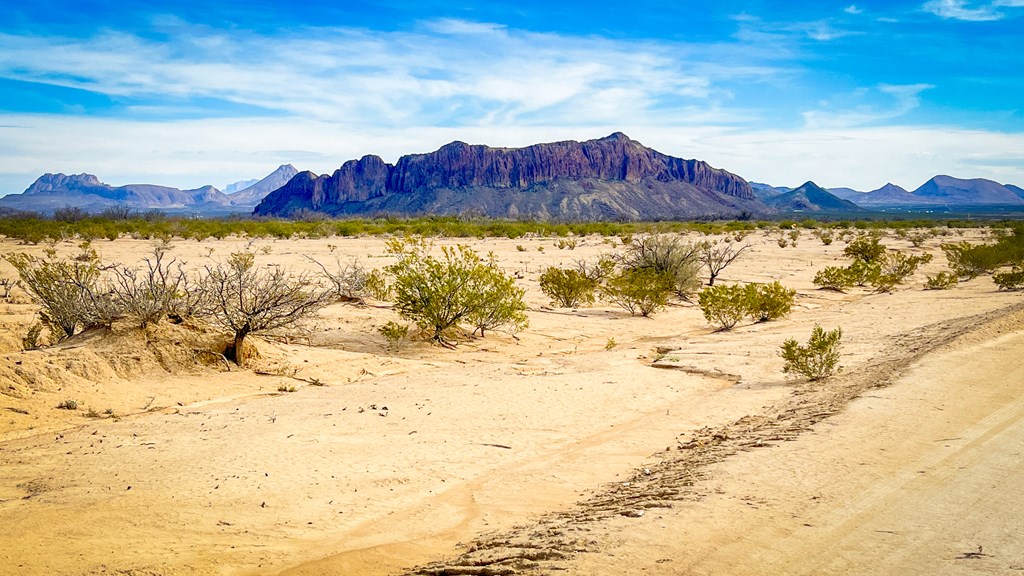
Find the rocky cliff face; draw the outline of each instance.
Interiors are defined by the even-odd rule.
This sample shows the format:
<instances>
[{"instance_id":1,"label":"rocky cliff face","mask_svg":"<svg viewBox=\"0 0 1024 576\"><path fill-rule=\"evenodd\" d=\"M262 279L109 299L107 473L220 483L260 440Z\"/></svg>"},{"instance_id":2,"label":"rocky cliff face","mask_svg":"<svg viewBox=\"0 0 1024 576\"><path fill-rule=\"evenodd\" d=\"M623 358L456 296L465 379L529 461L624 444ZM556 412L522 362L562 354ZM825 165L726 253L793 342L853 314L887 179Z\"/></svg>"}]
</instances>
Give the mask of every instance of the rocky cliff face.
<instances>
[{"instance_id":1,"label":"rocky cliff face","mask_svg":"<svg viewBox=\"0 0 1024 576\"><path fill-rule=\"evenodd\" d=\"M616 218L667 218L748 211L763 212L768 209L755 198L749 184L740 177L697 160L683 160L654 151L618 132L605 138L583 142L565 141L512 149L452 142L431 153L402 156L394 166L373 155L346 162L330 176L317 176L307 172L298 175L286 185L267 196L257 208L255 214L287 216L303 208L337 215L379 212L460 214L470 211L493 217Z\"/></svg>"}]
</instances>

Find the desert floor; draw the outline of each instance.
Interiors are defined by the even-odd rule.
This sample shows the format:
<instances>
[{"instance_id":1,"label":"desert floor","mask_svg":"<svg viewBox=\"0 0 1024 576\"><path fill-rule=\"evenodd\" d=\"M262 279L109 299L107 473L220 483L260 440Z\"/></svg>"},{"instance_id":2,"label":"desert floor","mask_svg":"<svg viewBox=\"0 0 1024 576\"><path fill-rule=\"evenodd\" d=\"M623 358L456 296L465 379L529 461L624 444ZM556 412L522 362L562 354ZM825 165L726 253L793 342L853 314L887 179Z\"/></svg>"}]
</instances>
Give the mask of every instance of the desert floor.
<instances>
[{"instance_id":1,"label":"desert floor","mask_svg":"<svg viewBox=\"0 0 1024 576\"><path fill-rule=\"evenodd\" d=\"M793 314L782 320L715 332L694 304L680 301L648 319L606 304L573 310L552 308L536 282L543 268L622 249L618 238L584 237L574 250L559 249L552 238L437 240L438 245L462 242L496 259L525 288L531 326L518 334L468 338L453 351L417 341L391 353L376 328L397 317L384 302L329 306L295 340L258 342L261 357L245 370L211 355L227 338L211 329L170 326L88 333L40 350L21 352L21 340L37 309L20 293L0 305L0 575L473 574L559 573L578 574L1010 574L1024 571L1024 473L1024 296L998 290L987 276L944 291L923 291L925 276L946 268L938 236L919 249L891 235L882 241L891 248L936 255L909 283L888 294L818 291L812 275L826 265L845 263L842 240L825 246L805 230L796 247L779 247L778 233L754 232L743 241L752 245L718 281L779 281L799 292ZM256 251L258 264L310 270L307 254L326 263L355 257L372 269L390 263L382 238L336 238L321 240L173 240L170 253L196 268L247 247ZM805 341L815 323L844 329L842 371L820 384L785 377L777 350L787 337ZM93 244L106 262L137 263L153 246L147 241L123 239ZM3 239L0 254L44 249ZM55 408L69 398L79 401L78 411ZM974 229L963 237L981 242L986 231ZM64 241L56 249L71 255L76 244ZM3 261L0 278L15 274Z\"/></svg>"}]
</instances>

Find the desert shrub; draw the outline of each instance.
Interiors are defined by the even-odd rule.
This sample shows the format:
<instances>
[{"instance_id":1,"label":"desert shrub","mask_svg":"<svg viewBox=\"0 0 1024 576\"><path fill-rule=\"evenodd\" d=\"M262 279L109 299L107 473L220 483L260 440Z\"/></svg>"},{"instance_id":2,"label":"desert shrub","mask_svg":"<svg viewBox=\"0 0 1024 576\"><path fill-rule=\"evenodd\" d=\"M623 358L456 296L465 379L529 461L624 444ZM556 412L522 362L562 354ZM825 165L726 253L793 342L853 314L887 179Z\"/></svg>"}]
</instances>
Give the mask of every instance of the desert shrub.
<instances>
[{"instance_id":1,"label":"desert shrub","mask_svg":"<svg viewBox=\"0 0 1024 576\"><path fill-rule=\"evenodd\" d=\"M700 248L699 257L700 262L707 268L709 275L708 285L713 286L715 280L721 272L751 246L745 244L741 246L733 243L723 242L718 243L704 242L699 245Z\"/></svg>"},{"instance_id":2,"label":"desert shrub","mask_svg":"<svg viewBox=\"0 0 1024 576\"><path fill-rule=\"evenodd\" d=\"M789 314L795 300L796 290L788 289L777 281L770 284L752 283L745 286L745 294L747 315L757 322L766 322L784 317Z\"/></svg>"},{"instance_id":3,"label":"desert shrub","mask_svg":"<svg viewBox=\"0 0 1024 576\"><path fill-rule=\"evenodd\" d=\"M386 272L393 278L394 308L402 317L414 321L420 328L430 332L432 340L444 346L455 346L447 333L464 321L473 321L479 330L483 326L492 330L503 325L520 327L525 325L524 305L522 299L523 290L514 286L511 280L491 263L484 262L474 251L465 246L443 247L441 259L429 254L430 245L420 238L393 239L388 244L388 251L398 257L397 262L386 267Z\"/></svg>"},{"instance_id":4,"label":"desert shrub","mask_svg":"<svg viewBox=\"0 0 1024 576\"><path fill-rule=\"evenodd\" d=\"M363 289L366 294L375 299L383 301L389 300L393 295L390 284L387 281L385 273L380 270L375 269L367 273L365 277Z\"/></svg>"},{"instance_id":5,"label":"desert shrub","mask_svg":"<svg viewBox=\"0 0 1024 576\"><path fill-rule=\"evenodd\" d=\"M885 246L881 244L878 237L870 235L865 235L857 238L849 243L844 249L844 254L849 257L862 262L869 263L875 262L882 257L886 250Z\"/></svg>"},{"instance_id":6,"label":"desert shrub","mask_svg":"<svg viewBox=\"0 0 1024 576\"><path fill-rule=\"evenodd\" d=\"M388 348L396 351L400 349L401 345L408 334L409 326L392 321L389 321L378 329L378 332L385 338L388 343Z\"/></svg>"},{"instance_id":7,"label":"desert shrub","mask_svg":"<svg viewBox=\"0 0 1024 576\"><path fill-rule=\"evenodd\" d=\"M845 273L852 285L861 286L866 286L872 283L881 273L881 256L877 259L872 261L867 261L859 259L854 259L845 269Z\"/></svg>"},{"instance_id":8,"label":"desert shrub","mask_svg":"<svg viewBox=\"0 0 1024 576\"><path fill-rule=\"evenodd\" d=\"M847 268L836 266L829 266L817 272L813 280L813 283L823 289L827 289L842 292L852 287L855 283Z\"/></svg>"},{"instance_id":9,"label":"desert shrub","mask_svg":"<svg viewBox=\"0 0 1024 576\"><path fill-rule=\"evenodd\" d=\"M997 269L1007 261L995 246L997 245L973 245L968 242L963 242L942 244L941 247L953 272L960 278L973 279L983 274L990 273Z\"/></svg>"},{"instance_id":10,"label":"desert shrub","mask_svg":"<svg viewBox=\"0 0 1024 576\"><path fill-rule=\"evenodd\" d=\"M1024 267L1014 267L1010 272L994 273L992 277L1000 290L1016 290L1024 288Z\"/></svg>"},{"instance_id":11,"label":"desert shrub","mask_svg":"<svg viewBox=\"0 0 1024 576\"><path fill-rule=\"evenodd\" d=\"M145 267L137 269L122 267L114 267L111 288L125 315L143 328L152 323L157 323L163 318L171 314L179 315L183 313L189 316L194 315L198 311L192 306L179 306L176 300L183 297L186 302L192 302L206 294L203 290L189 289L188 280L181 264L172 259L165 263L166 249L159 245L154 251L152 256L144 259Z\"/></svg>"},{"instance_id":12,"label":"desert shrub","mask_svg":"<svg viewBox=\"0 0 1024 576\"><path fill-rule=\"evenodd\" d=\"M574 263L575 270L581 275L597 284L602 283L614 273L616 269L616 258L607 254L602 254L598 259L593 261L583 260L576 260Z\"/></svg>"},{"instance_id":13,"label":"desert shrub","mask_svg":"<svg viewBox=\"0 0 1024 576\"><path fill-rule=\"evenodd\" d=\"M926 290L941 290L953 288L958 284L958 279L957 275L946 271L942 271L934 276L927 276L925 287Z\"/></svg>"},{"instance_id":14,"label":"desert shrub","mask_svg":"<svg viewBox=\"0 0 1024 576\"><path fill-rule=\"evenodd\" d=\"M52 219L59 222L79 222L89 217L88 212L78 207L72 207L68 206L55 209Z\"/></svg>"},{"instance_id":15,"label":"desert shrub","mask_svg":"<svg viewBox=\"0 0 1024 576\"><path fill-rule=\"evenodd\" d=\"M619 258L619 263L624 270L630 271L651 270L670 279L673 291L678 295L685 298L696 292L700 286L699 274L703 244L692 244L684 242L678 237L660 234L632 238Z\"/></svg>"},{"instance_id":16,"label":"desert shrub","mask_svg":"<svg viewBox=\"0 0 1024 576\"><path fill-rule=\"evenodd\" d=\"M839 361L839 351L842 334L841 328L826 332L819 325L815 325L807 345L801 346L796 339L787 339L782 346L780 354L784 361L784 372L799 374L811 380L819 380L825 378L834 373Z\"/></svg>"},{"instance_id":17,"label":"desert shrub","mask_svg":"<svg viewBox=\"0 0 1024 576\"><path fill-rule=\"evenodd\" d=\"M368 275L365 269L356 257L344 263L336 254L334 265L331 269L311 256L305 257L319 267L323 275L334 288L334 292L337 299L344 302L360 302L365 293Z\"/></svg>"},{"instance_id":18,"label":"desert shrub","mask_svg":"<svg viewBox=\"0 0 1024 576\"><path fill-rule=\"evenodd\" d=\"M291 330L300 322L328 304L333 296L332 292L318 285L310 275L304 274L295 277L282 268L274 267L261 269L256 267L254 255L250 252L232 253L229 261L206 267L206 287L212 302L212 320L233 334L233 345L229 352L238 365L245 365L247 356L243 349L247 336Z\"/></svg>"},{"instance_id":19,"label":"desert shrub","mask_svg":"<svg viewBox=\"0 0 1024 576\"><path fill-rule=\"evenodd\" d=\"M919 256L914 255L910 256L898 251L891 250L884 253L873 266L873 271L867 280L876 291L883 292L891 291L895 286L904 283L917 269L921 264L929 262L932 258L930 254Z\"/></svg>"},{"instance_id":20,"label":"desert shrub","mask_svg":"<svg viewBox=\"0 0 1024 576\"><path fill-rule=\"evenodd\" d=\"M44 345L42 339L43 324L40 322L34 322L27 331L25 336L23 336L22 341L23 350L34 350L39 348Z\"/></svg>"},{"instance_id":21,"label":"desert shrub","mask_svg":"<svg viewBox=\"0 0 1024 576\"><path fill-rule=\"evenodd\" d=\"M558 239L555 244L557 248L561 250L563 249L574 250L577 246L577 240L573 239Z\"/></svg>"},{"instance_id":22,"label":"desert shrub","mask_svg":"<svg viewBox=\"0 0 1024 576\"><path fill-rule=\"evenodd\" d=\"M132 216L132 211L128 206L120 205L113 205L105 208L97 215L99 218L107 220L129 220Z\"/></svg>"},{"instance_id":23,"label":"desert shrub","mask_svg":"<svg viewBox=\"0 0 1024 576\"><path fill-rule=\"evenodd\" d=\"M98 254L87 243L83 243L79 254L69 259L58 258L54 250L49 249L43 258L21 253L4 256L16 269L25 288L32 300L42 308L40 315L44 323L56 341L61 341L75 334L77 330L107 325L115 318L118 312L108 293L100 286L101 264Z\"/></svg>"},{"instance_id":24,"label":"desert shrub","mask_svg":"<svg viewBox=\"0 0 1024 576\"><path fill-rule=\"evenodd\" d=\"M67 399L57 404L56 408L60 409L69 410L77 410L79 406L79 401L72 399Z\"/></svg>"},{"instance_id":25,"label":"desert shrub","mask_svg":"<svg viewBox=\"0 0 1024 576\"><path fill-rule=\"evenodd\" d=\"M674 289L674 278L667 273L658 271L652 268L642 268L640 269L625 269L608 279L603 288L604 295L610 301L624 308L633 316L638 312L646 317L667 305L668 297Z\"/></svg>"},{"instance_id":26,"label":"desert shrub","mask_svg":"<svg viewBox=\"0 0 1024 576\"><path fill-rule=\"evenodd\" d=\"M9 301L14 288L20 286L21 282L20 280L13 280L9 278L0 278L0 297L5 301Z\"/></svg>"},{"instance_id":27,"label":"desert shrub","mask_svg":"<svg viewBox=\"0 0 1024 576\"><path fill-rule=\"evenodd\" d=\"M594 304L598 282L577 269L561 269L557 267L550 267L539 277L541 291L560 307L574 308Z\"/></svg>"},{"instance_id":28,"label":"desert shrub","mask_svg":"<svg viewBox=\"0 0 1024 576\"><path fill-rule=\"evenodd\" d=\"M496 330L503 327L512 334L528 327L528 320L525 313L526 306L523 300L525 289L515 285L515 279L501 272L492 255L487 264L488 271L480 270L479 273L482 277L479 286L479 304L467 316L467 320L483 338L486 330Z\"/></svg>"},{"instance_id":29,"label":"desert shrub","mask_svg":"<svg viewBox=\"0 0 1024 576\"><path fill-rule=\"evenodd\" d=\"M698 304L708 322L718 326L720 330L730 330L744 317L748 315L748 303L746 287L738 284L732 285L715 285L704 288L698 295Z\"/></svg>"}]
</instances>

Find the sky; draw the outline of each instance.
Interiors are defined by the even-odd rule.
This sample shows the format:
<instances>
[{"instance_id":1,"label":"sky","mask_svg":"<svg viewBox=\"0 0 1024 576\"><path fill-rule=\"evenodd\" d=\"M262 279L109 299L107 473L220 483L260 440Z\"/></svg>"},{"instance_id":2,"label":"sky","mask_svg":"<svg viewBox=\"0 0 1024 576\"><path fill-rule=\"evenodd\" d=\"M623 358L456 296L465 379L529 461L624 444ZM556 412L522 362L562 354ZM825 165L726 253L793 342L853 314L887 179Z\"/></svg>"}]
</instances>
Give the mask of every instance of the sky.
<instances>
[{"instance_id":1,"label":"sky","mask_svg":"<svg viewBox=\"0 0 1024 576\"><path fill-rule=\"evenodd\" d=\"M924 0L884 2L635 0L628 2L429 0L331 0L218 2L214 0L36 0L8 4L0 24L0 195L21 192L43 173L90 173L111 184L146 183L191 188L263 177L285 162L318 173L331 173L347 160L373 153L392 163L403 154L429 152L452 140L507 147L562 140L587 140L619 131L665 154L703 160L753 181L795 187L810 179L822 186L872 190L891 182L912 190L937 173L1024 185L1024 0Z\"/></svg>"}]
</instances>

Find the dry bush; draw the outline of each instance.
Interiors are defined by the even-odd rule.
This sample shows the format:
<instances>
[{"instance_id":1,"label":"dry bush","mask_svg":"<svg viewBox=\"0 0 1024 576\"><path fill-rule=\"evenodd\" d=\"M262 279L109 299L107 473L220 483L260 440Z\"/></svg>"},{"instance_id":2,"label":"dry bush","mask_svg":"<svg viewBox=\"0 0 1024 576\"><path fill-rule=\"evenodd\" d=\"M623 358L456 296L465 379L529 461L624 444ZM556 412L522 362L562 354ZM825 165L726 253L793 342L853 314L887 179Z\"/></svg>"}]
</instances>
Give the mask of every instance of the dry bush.
<instances>
[{"instance_id":1,"label":"dry bush","mask_svg":"<svg viewBox=\"0 0 1024 576\"><path fill-rule=\"evenodd\" d=\"M307 259L317 265L321 270L323 275L333 286L337 299L344 302L362 302L363 297L367 294L367 283L368 275L364 267L356 257L342 263L340 256L335 255L334 265L330 269L325 265L311 256L306 256Z\"/></svg>"},{"instance_id":2,"label":"dry bush","mask_svg":"<svg viewBox=\"0 0 1024 576\"><path fill-rule=\"evenodd\" d=\"M206 267L205 285L212 302L212 318L217 324L233 333L234 341L229 353L239 365L245 365L247 354L244 350L245 338L251 335L272 333L294 329L298 323L330 303L333 293L318 284L309 274L295 276L278 267L260 269L256 267L254 255L250 252L239 252L231 255L228 262Z\"/></svg>"},{"instance_id":3,"label":"dry bush","mask_svg":"<svg viewBox=\"0 0 1024 576\"><path fill-rule=\"evenodd\" d=\"M734 261L746 250L750 248L749 244L739 245L734 243L722 242L717 243L705 242L700 245L699 260L708 269L709 275L708 285L713 286L715 280L724 269Z\"/></svg>"}]
</instances>

